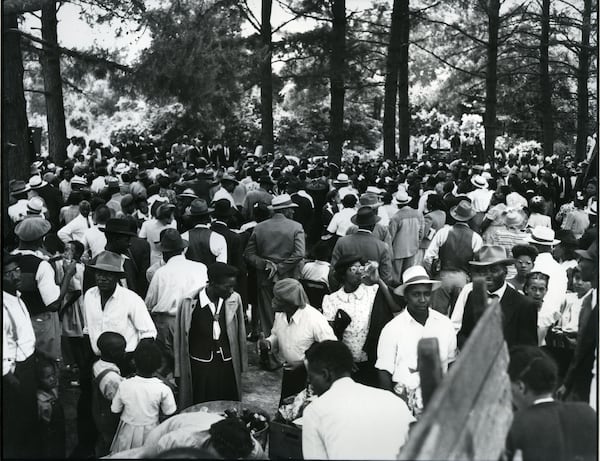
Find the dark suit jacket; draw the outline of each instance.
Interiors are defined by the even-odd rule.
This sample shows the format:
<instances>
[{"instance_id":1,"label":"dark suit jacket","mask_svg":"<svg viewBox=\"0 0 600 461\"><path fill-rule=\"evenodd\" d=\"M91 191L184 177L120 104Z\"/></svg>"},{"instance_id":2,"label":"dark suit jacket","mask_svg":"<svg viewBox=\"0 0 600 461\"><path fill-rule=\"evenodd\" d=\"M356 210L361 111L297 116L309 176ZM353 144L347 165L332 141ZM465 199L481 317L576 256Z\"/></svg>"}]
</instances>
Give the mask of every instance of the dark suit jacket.
<instances>
[{"instance_id":1,"label":"dark suit jacket","mask_svg":"<svg viewBox=\"0 0 600 461\"><path fill-rule=\"evenodd\" d=\"M311 203L309 199L298 194L295 193L291 195L291 201L298 205L298 207L294 209L294 214L293 219L297 222L299 222L303 227L306 234L312 229L313 211Z\"/></svg>"},{"instance_id":2,"label":"dark suit jacket","mask_svg":"<svg viewBox=\"0 0 600 461\"><path fill-rule=\"evenodd\" d=\"M506 448L508 459L512 460L516 450L522 450L523 461L570 460L596 460L596 440L597 428L596 413L589 405L582 403L566 403L554 401L541 403L522 409L516 413L506 441Z\"/></svg>"},{"instance_id":3,"label":"dark suit jacket","mask_svg":"<svg viewBox=\"0 0 600 461\"><path fill-rule=\"evenodd\" d=\"M538 342L537 333L537 307L532 301L508 285L500 302L503 316L503 328L505 340L509 348L515 345L530 345L537 346ZM465 306L461 328L457 336L458 347L462 348L467 339L475 327L478 319L474 304L471 302L472 296L472 292L468 297Z\"/></svg>"},{"instance_id":4,"label":"dark suit jacket","mask_svg":"<svg viewBox=\"0 0 600 461\"><path fill-rule=\"evenodd\" d=\"M343 255L359 254L366 260L375 261L379 262L379 275L384 282L389 283L392 277L391 252L387 244L383 242L370 233L359 230L356 234L347 235L338 239L334 247L331 260L332 268Z\"/></svg>"}]
</instances>

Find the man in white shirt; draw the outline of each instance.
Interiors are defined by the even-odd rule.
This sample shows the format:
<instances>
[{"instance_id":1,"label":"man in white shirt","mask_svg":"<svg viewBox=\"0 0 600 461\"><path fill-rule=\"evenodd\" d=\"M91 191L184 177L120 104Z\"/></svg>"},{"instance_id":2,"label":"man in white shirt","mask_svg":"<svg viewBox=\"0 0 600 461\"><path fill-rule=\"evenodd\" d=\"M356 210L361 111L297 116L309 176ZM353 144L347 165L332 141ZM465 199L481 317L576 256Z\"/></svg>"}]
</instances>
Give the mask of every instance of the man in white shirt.
<instances>
[{"instance_id":1,"label":"man in white shirt","mask_svg":"<svg viewBox=\"0 0 600 461\"><path fill-rule=\"evenodd\" d=\"M2 450L3 458L25 458L33 455L32 450L36 445L36 433L31 428L35 426L37 419L36 385L34 349L35 345L35 335L27 308L22 300L18 290L21 285L21 273L17 257L9 254L4 250L2 259L3 275L3 345L2 350L3 368L2 391L2 408L3 416L2 433L3 437Z\"/></svg>"},{"instance_id":2,"label":"man in white shirt","mask_svg":"<svg viewBox=\"0 0 600 461\"><path fill-rule=\"evenodd\" d=\"M315 342L336 339L334 332L325 317L317 310L308 304L308 298L301 284L296 279L287 278L277 281L273 288L273 296L272 305L276 312L271 334L267 339L259 340L258 345L259 349L275 349L284 361L284 372L282 380L281 401L285 398L296 394L305 388L307 375L304 363L304 352Z\"/></svg>"},{"instance_id":3,"label":"man in white shirt","mask_svg":"<svg viewBox=\"0 0 600 461\"><path fill-rule=\"evenodd\" d=\"M160 240L160 234L163 229L170 228L177 229L177 224L174 218L174 212L175 206L168 203L161 203L156 209L155 214L156 218L143 223L139 232L139 237L147 240L151 249L151 257L150 264L153 264L159 261L162 257L161 253L158 248L158 244Z\"/></svg>"},{"instance_id":4,"label":"man in white shirt","mask_svg":"<svg viewBox=\"0 0 600 461\"><path fill-rule=\"evenodd\" d=\"M476 188L476 189L466 194L471 201L473 208L477 215L473 218L472 225L473 229L478 232L483 221L485 212L486 212L490 204L493 193L494 192L488 189L488 183L487 179L480 175L475 175L471 178L471 182Z\"/></svg>"},{"instance_id":5,"label":"man in white shirt","mask_svg":"<svg viewBox=\"0 0 600 461\"><path fill-rule=\"evenodd\" d=\"M342 237L346 235L347 231L353 224L350 219L357 213L356 206L358 199L354 194L346 194L342 200L343 209L334 214L327 228L327 232L331 234L335 234L339 237Z\"/></svg>"},{"instance_id":6,"label":"man in white shirt","mask_svg":"<svg viewBox=\"0 0 600 461\"><path fill-rule=\"evenodd\" d=\"M418 265L407 268L402 277L402 284L394 290L395 294L404 297L408 307L384 327L381 333L377 349L377 360L375 366L379 371L380 388L392 391L406 399L416 415L422 411L422 403L420 393L420 379L418 370L417 349L419 340L423 338L434 338L438 340L441 364L445 372L449 364L456 359L456 336L449 318L429 308L432 291L439 288L442 283L430 279L423 267Z\"/></svg>"},{"instance_id":7,"label":"man in white shirt","mask_svg":"<svg viewBox=\"0 0 600 461\"><path fill-rule=\"evenodd\" d=\"M306 352L306 359L309 381L318 398L306 407L303 418L302 445L304 459L395 459L408 438L409 426L415 420L403 400L386 391L356 383L350 377L353 365L352 355L346 345L340 342L329 340L313 344Z\"/></svg>"},{"instance_id":8,"label":"man in white shirt","mask_svg":"<svg viewBox=\"0 0 600 461\"><path fill-rule=\"evenodd\" d=\"M83 243L84 234L87 230L94 226L94 224L90 215L91 209L90 202L84 200L79 203L79 214L72 220L60 229L58 230L57 235L65 244L74 239Z\"/></svg>"},{"instance_id":9,"label":"man in white shirt","mask_svg":"<svg viewBox=\"0 0 600 461\"><path fill-rule=\"evenodd\" d=\"M213 203L221 199L227 199L230 203L232 208L236 208L236 204L232 194L236 187L239 183L235 177L227 173L221 178L221 185L219 189L217 189L212 199Z\"/></svg>"},{"instance_id":10,"label":"man in white shirt","mask_svg":"<svg viewBox=\"0 0 600 461\"><path fill-rule=\"evenodd\" d=\"M176 317L178 306L184 298L204 287L208 283L207 269L204 264L186 259L182 252L188 246L188 242L182 239L179 233L176 229L167 228L162 232L159 247L162 253L165 264L156 271L150 283L145 299L145 303L157 328L157 341L165 353L172 367L173 361L173 341L176 324Z\"/></svg>"},{"instance_id":11,"label":"man in white shirt","mask_svg":"<svg viewBox=\"0 0 600 461\"><path fill-rule=\"evenodd\" d=\"M538 313L537 323L538 327L538 336L540 345L545 344L544 338L545 338L548 328L555 323L560 314L562 305L566 296L568 281L566 270L552 257L552 250L554 246L560 243L560 240L554 238L555 234L552 229L544 227L535 227L532 231L526 242L531 244L537 249L539 253L535 261L535 266L544 268L544 272L549 276L548 289Z\"/></svg>"},{"instance_id":12,"label":"man in white shirt","mask_svg":"<svg viewBox=\"0 0 600 461\"><path fill-rule=\"evenodd\" d=\"M91 259L95 257L104 250L107 242L106 235L104 231L107 222L110 218L111 215L110 210L106 205L101 205L94 211L94 217L95 225L85 230L82 238L82 242L84 245L84 255L91 255Z\"/></svg>"}]
</instances>

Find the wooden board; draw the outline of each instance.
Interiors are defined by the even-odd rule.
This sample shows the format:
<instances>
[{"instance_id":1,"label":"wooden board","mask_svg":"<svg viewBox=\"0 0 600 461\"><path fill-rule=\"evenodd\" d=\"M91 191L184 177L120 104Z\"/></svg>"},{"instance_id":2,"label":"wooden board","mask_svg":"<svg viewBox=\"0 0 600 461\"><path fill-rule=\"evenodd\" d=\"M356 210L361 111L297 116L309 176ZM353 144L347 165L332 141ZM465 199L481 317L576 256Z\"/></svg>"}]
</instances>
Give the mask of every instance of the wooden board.
<instances>
[{"instance_id":1,"label":"wooden board","mask_svg":"<svg viewBox=\"0 0 600 461\"><path fill-rule=\"evenodd\" d=\"M485 310L457 360L436 390L423 415L411 432L409 439L399 454L399 459L431 460L433 459L456 460L477 459L498 459L504 445L504 441L512 420L512 412L510 396L510 383L507 373L508 353L502 330L502 315L500 306L497 302Z\"/></svg>"}]
</instances>

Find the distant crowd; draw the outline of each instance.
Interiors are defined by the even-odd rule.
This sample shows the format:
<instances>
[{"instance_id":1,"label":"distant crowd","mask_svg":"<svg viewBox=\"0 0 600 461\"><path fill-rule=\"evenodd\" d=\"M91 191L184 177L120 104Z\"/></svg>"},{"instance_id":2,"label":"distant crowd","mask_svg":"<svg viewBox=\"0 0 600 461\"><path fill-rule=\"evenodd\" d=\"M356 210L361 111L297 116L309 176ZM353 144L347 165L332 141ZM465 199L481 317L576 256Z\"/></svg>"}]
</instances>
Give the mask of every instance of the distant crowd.
<instances>
[{"instance_id":1,"label":"distant crowd","mask_svg":"<svg viewBox=\"0 0 600 461\"><path fill-rule=\"evenodd\" d=\"M273 370L283 367L280 402L283 408L303 400L293 419L302 418L303 455L306 459L395 458L423 411L416 344L423 338L436 338L444 374L460 354L478 322L481 310L473 296L473 279L485 279L489 304L502 310L504 336L511 353L510 375L516 414L506 445L505 458L550 459L558 453L587 460L595 448L598 321L598 186L594 168L569 156L545 157L536 151L518 157L499 154L488 164L476 143L453 140L449 162L438 162L430 151L418 159L343 161L339 166L324 159L303 159L184 137L167 149L147 139L108 147L73 137L63 166L41 156L32 164L29 178L13 178L4 229L3 278L3 454L8 457L151 457L169 450L198 450L187 455L232 458L259 458L268 456L247 427L263 420L243 421L238 415L198 421L199 416L172 415L201 402L241 400L250 343L255 343L263 368ZM61 403L64 386L78 386L77 448L65 454L65 418Z\"/></svg>"}]
</instances>

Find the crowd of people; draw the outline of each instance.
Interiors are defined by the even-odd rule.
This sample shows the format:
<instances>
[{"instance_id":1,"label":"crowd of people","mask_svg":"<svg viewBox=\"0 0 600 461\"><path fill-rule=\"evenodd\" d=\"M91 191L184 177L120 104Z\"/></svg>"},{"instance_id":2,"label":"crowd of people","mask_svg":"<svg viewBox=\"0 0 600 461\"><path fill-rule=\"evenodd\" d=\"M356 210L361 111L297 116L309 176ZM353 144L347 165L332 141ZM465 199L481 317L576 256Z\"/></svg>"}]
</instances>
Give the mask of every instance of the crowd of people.
<instances>
[{"instance_id":1,"label":"crowd of people","mask_svg":"<svg viewBox=\"0 0 600 461\"><path fill-rule=\"evenodd\" d=\"M212 456L265 457L236 417L204 421L194 431L184 415L171 416L193 405L214 400L242 401L243 373L248 367L248 347L255 347L268 370L283 366L280 405L308 389L318 397L305 407L303 419L303 452L306 459L394 458L423 410L417 349L421 338L436 338L444 374L457 358L478 323L481 309L472 295L474 279L484 279L490 303L502 309L504 338L511 352L510 375L518 411L506 444L508 460L520 451L525 459L537 459L535 450L588 460L595 449L595 426L598 325L598 179L570 157L544 157L535 152L519 157L496 156L493 165L462 157L443 162L427 159L344 161L339 166L324 159L299 159L230 147L225 141L201 147L185 138L163 151L147 140L106 148L74 137L63 166L41 156L31 165L31 177L12 179L4 231L3 276L3 452L6 457L90 457L114 455L133 449L158 457L160 450L199 450L214 436ZM65 420L58 383L64 376L80 390L77 411L77 448L65 454ZM190 430L162 445L156 443L177 420Z\"/></svg>"}]
</instances>

